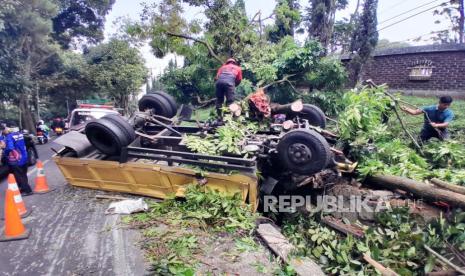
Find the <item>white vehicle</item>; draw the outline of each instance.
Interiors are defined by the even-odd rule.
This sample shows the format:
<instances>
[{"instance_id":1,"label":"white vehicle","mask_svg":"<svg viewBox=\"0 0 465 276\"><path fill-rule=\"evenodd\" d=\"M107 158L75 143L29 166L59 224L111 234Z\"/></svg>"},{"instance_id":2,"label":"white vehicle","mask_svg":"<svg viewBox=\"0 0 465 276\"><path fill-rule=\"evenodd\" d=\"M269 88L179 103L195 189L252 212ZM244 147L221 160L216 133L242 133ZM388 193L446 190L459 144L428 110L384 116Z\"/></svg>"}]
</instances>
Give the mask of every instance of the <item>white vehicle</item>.
<instances>
[{"instance_id":1,"label":"white vehicle","mask_svg":"<svg viewBox=\"0 0 465 276\"><path fill-rule=\"evenodd\" d=\"M99 119L106 115L111 114L120 114L113 106L106 105L84 104L80 104L78 108L74 109L71 113L67 121L66 126L66 130L80 130L84 128L87 123L95 119Z\"/></svg>"}]
</instances>

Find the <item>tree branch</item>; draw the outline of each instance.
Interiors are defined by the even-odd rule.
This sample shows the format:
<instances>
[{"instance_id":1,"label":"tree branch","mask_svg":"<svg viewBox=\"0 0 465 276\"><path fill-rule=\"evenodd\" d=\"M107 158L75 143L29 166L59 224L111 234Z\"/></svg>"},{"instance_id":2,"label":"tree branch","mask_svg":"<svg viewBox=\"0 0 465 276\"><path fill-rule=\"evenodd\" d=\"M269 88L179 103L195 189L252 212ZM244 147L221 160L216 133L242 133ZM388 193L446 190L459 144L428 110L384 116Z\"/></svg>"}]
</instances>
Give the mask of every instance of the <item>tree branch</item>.
<instances>
[{"instance_id":1,"label":"tree branch","mask_svg":"<svg viewBox=\"0 0 465 276\"><path fill-rule=\"evenodd\" d=\"M289 82L289 78L294 76L297 74L289 74L291 75L286 75L281 79L268 84L261 88L265 89L276 84L278 84L284 82Z\"/></svg>"},{"instance_id":2,"label":"tree branch","mask_svg":"<svg viewBox=\"0 0 465 276\"><path fill-rule=\"evenodd\" d=\"M181 38L191 40L198 43L202 44L207 47L207 48L209 52L216 60L222 64L224 62L214 51L211 45L206 41L195 38L187 35L173 33L168 31L165 34L169 36Z\"/></svg>"}]
</instances>

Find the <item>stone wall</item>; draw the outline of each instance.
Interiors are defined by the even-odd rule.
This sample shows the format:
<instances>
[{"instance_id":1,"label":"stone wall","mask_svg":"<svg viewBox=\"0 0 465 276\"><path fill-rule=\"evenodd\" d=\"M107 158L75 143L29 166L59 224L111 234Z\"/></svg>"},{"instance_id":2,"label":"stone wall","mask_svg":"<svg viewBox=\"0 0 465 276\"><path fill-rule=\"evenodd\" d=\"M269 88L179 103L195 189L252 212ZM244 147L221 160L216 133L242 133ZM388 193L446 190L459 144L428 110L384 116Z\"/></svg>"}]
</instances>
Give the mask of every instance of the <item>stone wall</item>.
<instances>
[{"instance_id":1,"label":"stone wall","mask_svg":"<svg viewBox=\"0 0 465 276\"><path fill-rule=\"evenodd\" d=\"M371 79L377 84L387 83L391 90L399 90L407 94L427 96L449 94L454 97L465 98L465 45L433 45L429 46L422 46L393 49L381 51L376 51L372 60L363 68L362 79ZM348 64L350 57L343 55L342 60L344 64Z\"/></svg>"}]
</instances>

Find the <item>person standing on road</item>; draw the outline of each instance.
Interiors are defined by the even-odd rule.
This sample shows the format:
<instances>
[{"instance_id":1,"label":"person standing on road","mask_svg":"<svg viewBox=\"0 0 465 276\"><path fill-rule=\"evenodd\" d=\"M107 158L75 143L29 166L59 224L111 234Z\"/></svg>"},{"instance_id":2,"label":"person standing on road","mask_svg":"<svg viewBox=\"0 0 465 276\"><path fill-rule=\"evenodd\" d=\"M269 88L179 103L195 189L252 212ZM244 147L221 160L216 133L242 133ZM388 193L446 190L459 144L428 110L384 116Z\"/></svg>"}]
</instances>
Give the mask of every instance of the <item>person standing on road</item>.
<instances>
[{"instance_id":1,"label":"person standing on road","mask_svg":"<svg viewBox=\"0 0 465 276\"><path fill-rule=\"evenodd\" d=\"M222 111L221 109L223 105L226 96L226 104L228 105L234 102L235 92L235 87L241 83L242 77L242 72L241 68L237 63L235 59L229 58L224 65L223 65L218 69L217 74L215 78L216 96L216 104L217 114L219 118L222 118Z\"/></svg>"},{"instance_id":2,"label":"person standing on road","mask_svg":"<svg viewBox=\"0 0 465 276\"><path fill-rule=\"evenodd\" d=\"M27 171L28 167L27 162L28 159L26 147L23 135L19 132L13 132L4 125L0 125L0 129L4 137L4 143L3 158L5 162L9 167L10 172L14 175L21 193L23 196L27 196L33 193L28 181Z\"/></svg>"},{"instance_id":3,"label":"person standing on road","mask_svg":"<svg viewBox=\"0 0 465 276\"><path fill-rule=\"evenodd\" d=\"M419 109L412 109L404 106L400 106L402 110L411 115L417 115L424 114L424 124L420 134L420 138L422 142L428 141L430 139L434 137L440 140L444 140L449 138L450 134L447 128L454 117L453 111L449 108L453 100L451 96L443 96L439 98L439 103L435 105L426 106Z\"/></svg>"}]
</instances>

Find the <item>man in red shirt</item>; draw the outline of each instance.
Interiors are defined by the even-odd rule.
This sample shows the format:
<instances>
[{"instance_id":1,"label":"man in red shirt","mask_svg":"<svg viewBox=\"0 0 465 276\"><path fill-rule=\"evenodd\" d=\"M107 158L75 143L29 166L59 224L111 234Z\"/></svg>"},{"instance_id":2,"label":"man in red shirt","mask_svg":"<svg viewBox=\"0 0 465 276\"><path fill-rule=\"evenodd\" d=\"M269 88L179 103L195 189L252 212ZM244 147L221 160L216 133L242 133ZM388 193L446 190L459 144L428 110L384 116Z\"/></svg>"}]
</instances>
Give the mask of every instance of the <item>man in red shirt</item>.
<instances>
[{"instance_id":1,"label":"man in red shirt","mask_svg":"<svg viewBox=\"0 0 465 276\"><path fill-rule=\"evenodd\" d=\"M216 106L218 117L222 117L221 109L223 105L225 96L226 98L226 104L228 105L234 102L235 91L235 87L239 85L242 79L242 72L241 68L237 63L235 59L229 58L218 70L217 74L215 78L216 82L215 84L216 88L216 95L217 99L216 102Z\"/></svg>"}]
</instances>

